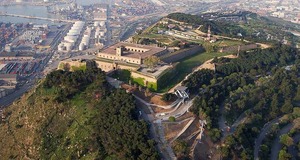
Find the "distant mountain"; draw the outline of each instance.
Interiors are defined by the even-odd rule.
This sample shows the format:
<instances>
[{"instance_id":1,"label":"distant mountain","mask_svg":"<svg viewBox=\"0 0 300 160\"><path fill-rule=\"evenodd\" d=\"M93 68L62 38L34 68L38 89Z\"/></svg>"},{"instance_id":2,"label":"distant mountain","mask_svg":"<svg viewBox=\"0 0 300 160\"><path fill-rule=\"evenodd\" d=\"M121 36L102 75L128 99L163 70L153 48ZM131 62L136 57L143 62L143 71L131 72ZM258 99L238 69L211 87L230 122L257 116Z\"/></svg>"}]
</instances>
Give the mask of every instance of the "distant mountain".
<instances>
[{"instance_id":1,"label":"distant mountain","mask_svg":"<svg viewBox=\"0 0 300 160\"><path fill-rule=\"evenodd\" d=\"M91 63L86 70L71 72L61 70L50 73L47 77L38 87L22 97L18 102L5 109L3 119L0 125L0 151L1 159L160 159L154 147L154 141L148 139L148 135L147 124L143 121L137 121L134 97L121 90L115 90L110 87L106 81L104 72L97 68Z\"/></svg>"}]
</instances>

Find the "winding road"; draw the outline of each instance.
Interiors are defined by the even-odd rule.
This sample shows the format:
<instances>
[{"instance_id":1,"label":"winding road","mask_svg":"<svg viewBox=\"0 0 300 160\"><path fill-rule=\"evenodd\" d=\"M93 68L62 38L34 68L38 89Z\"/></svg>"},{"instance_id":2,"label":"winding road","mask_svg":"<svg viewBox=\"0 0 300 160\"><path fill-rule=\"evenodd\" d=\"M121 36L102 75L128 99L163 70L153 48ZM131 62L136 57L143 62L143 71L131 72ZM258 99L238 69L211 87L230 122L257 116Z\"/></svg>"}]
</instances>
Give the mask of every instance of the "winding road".
<instances>
[{"instance_id":1,"label":"winding road","mask_svg":"<svg viewBox=\"0 0 300 160\"><path fill-rule=\"evenodd\" d=\"M226 132L227 127L224 114L225 108L224 109L224 104L222 104L220 109L221 115L219 118L219 129L221 129L223 134L223 139L228 135L232 134L237 126L244 122L246 119L246 111L241 114L238 118L233 124L229 132ZM280 117L275 119L265 124L258 137L255 141L254 152L254 160L259 160L259 150L263 140L272 126L274 124L279 122ZM293 125L290 123L281 130L280 131L277 136L277 137L272 146L271 158L272 160L276 160L279 152L281 148L281 145L279 141L280 140L280 136L289 132ZM300 139L300 134L299 136L299 141Z\"/></svg>"},{"instance_id":2,"label":"winding road","mask_svg":"<svg viewBox=\"0 0 300 160\"><path fill-rule=\"evenodd\" d=\"M221 116L219 118L218 122L219 128L222 132L222 139L224 140L225 137L229 135L234 133L236 127L245 122L247 118L246 113L249 110L244 111L236 120L232 125L233 126L230 126L226 125L226 121L225 118L226 120L224 113L225 115L225 111L224 102L220 107L220 112ZM227 128L230 127L230 131L228 132L227 133Z\"/></svg>"},{"instance_id":3,"label":"winding road","mask_svg":"<svg viewBox=\"0 0 300 160\"><path fill-rule=\"evenodd\" d=\"M222 132L222 136L224 136L221 138L225 138L228 134L226 131L228 127L226 124L225 117L224 112L225 114L225 110L224 103L220 105L220 113L221 117L220 115L218 121L219 128Z\"/></svg>"},{"instance_id":4,"label":"winding road","mask_svg":"<svg viewBox=\"0 0 300 160\"><path fill-rule=\"evenodd\" d=\"M293 137L293 140L295 145L290 146L288 149L288 154L289 152L292 156L292 160L296 160L298 156L298 152L295 146L296 145L300 142L300 134L297 134L297 135Z\"/></svg>"},{"instance_id":5,"label":"winding road","mask_svg":"<svg viewBox=\"0 0 300 160\"><path fill-rule=\"evenodd\" d=\"M165 144L159 139L161 139L160 135L156 132L155 126L153 123L152 125L153 118L151 114L147 114L145 113L146 111L144 110L142 105L146 105L142 103L137 104L137 106L140 112L141 110L141 116L140 118L145 120L146 122L151 123L151 125L149 125L149 134L150 138L157 142L156 144L157 152L158 150L162 159L170 159L170 155L173 155L172 152L170 154L169 151L165 151L164 148Z\"/></svg>"},{"instance_id":6,"label":"winding road","mask_svg":"<svg viewBox=\"0 0 300 160\"><path fill-rule=\"evenodd\" d=\"M280 142L280 136L284 135L282 134L287 134L291 129L293 126L292 122L291 124L290 122L289 124L282 128L277 135L276 139L273 142L271 152L271 160L276 160L278 159L278 155L281 148L282 148L282 144Z\"/></svg>"},{"instance_id":7,"label":"winding road","mask_svg":"<svg viewBox=\"0 0 300 160\"><path fill-rule=\"evenodd\" d=\"M268 131L269 131L273 124L278 123L280 118L275 118L277 119L274 119L271 121L265 124L258 137L255 141L254 152L254 160L259 160L258 154L259 156L259 150L263 140L265 137Z\"/></svg>"}]
</instances>

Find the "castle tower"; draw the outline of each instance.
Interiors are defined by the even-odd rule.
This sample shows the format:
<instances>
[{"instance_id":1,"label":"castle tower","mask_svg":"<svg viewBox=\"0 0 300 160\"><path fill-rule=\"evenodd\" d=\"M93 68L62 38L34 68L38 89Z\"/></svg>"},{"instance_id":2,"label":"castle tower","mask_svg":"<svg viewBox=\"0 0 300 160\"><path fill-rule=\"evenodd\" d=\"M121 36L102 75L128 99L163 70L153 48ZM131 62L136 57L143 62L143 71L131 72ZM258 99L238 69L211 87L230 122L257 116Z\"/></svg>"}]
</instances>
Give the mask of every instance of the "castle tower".
<instances>
[{"instance_id":1,"label":"castle tower","mask_svg":"<svg viewBox=\"0 0 300 160\"><path fill-rule=\"evenodd\" d=\"M241 48L241 45L239 45L238 48L238 52L237 57L239 57L240 52Z\"/></svg>"},{"instance_id":2,"label":"castle tower","mask_svg":"<svg viewBox=\"0 0 300 160\"><path fill-rule=\"evenodd\" d=\"M118 56L122 56L123 52L123 47L121 46L122 47L117 47L116 50L116 55Z\"/></svg>"},{"instance_id":3,"label":"castle tower","mask_svg":"<svg viewBox=\"0 0 300 160\"><path fill-rule=\"evenodd\" d=\"M211 36L211 26L209 24L207 35L207 40L210 40Z\"/></svg>"}]
</instances>

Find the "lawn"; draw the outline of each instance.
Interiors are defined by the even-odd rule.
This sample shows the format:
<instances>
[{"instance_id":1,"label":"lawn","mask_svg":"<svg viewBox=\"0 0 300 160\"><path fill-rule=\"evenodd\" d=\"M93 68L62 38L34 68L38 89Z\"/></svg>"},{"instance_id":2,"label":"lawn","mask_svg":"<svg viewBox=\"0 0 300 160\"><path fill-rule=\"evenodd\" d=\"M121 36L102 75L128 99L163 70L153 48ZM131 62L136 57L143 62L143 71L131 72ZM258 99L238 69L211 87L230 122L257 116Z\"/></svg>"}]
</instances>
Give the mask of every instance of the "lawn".
<instances>
[{"instance_id":1,"label":"lawn","mask_svg":"<svg viewBox=\"0 0 300 160\"><path fill-rule=\"evenodd\" d=\"M128 70L119 70L115 72L114 73L111 77L122 81L126 83L128 83L130 79L131 75L130 71Z\"/></svg>"},{"instance_id":2,"label":"lawn","mask_svg":"<svg viewBox=\"0 0 300 160\"><path fill-rule=\"evenodd\" d=\"M174 38L170 36L162 34L140 34L142 35L138 35L134 36L134 39L139 39L143 38L154 39L161 43L166 44L167 44L167 45L172 43L175 40L173 40Z\"/></svg>"},{"instance_id":3,"label":"lawn","mask_svg":"<svg viewBox=\"0 0 300 160\"><path fill-rule=\"evenodd\" d=\"M233 46L246 44L242 41L233 40L223 39L225 40L221 40L217 42L216 41L216 45L220 46L218 47L223 46Z\"/></svg>"},{"instance_id":4,"label":"lawn","mask_svg":"<svg viewBox=\"0 0 300 160\"><path fill-rule=\"evenodd\" d=\"M169 80L169 84L159 90L159 92L167 92L170 88L174 87L174 86L185 78L185 76L192 72L195 68L199 66L206 61L215 57L226 56L224 55L229 55L230 53L209 52L203 52L205 53L200 53L186 58L181 61L176 67L177 74L176 78L171 79Z\"/></svg>"},{"instance_id":5,"label":"lawn","mask_svg":"<svg viewBox=\"0 0 300 160\"><path fill-rule=\"evenodd\" d=\"M157 34L142 34L135 37L140 38L151 38L155 39L156 38L168 38L168 36L167 35Z\"/></svg>"}]
</instances>

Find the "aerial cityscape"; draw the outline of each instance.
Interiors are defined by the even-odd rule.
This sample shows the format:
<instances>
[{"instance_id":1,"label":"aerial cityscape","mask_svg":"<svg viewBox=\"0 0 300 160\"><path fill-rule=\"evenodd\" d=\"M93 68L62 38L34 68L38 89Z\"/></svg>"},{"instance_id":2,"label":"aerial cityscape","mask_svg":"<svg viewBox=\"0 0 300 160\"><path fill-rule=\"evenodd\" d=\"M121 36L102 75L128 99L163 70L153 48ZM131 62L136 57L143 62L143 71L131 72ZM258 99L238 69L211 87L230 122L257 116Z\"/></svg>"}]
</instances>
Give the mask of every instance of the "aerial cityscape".
<instances>
[{"instance_id":1,"label":"aerial cityscape","mask_svg":"<svg viewBox=\"0 0 300 160\"><path fill-rule=\"evenodd\" d=\"M180 1L174 0L0 0L0 159L97 159L116 160L120 159L207 160L257 160L261 159L282 160L300 160L300 0L184 0Z\"/></svg>"}]
</instances>

